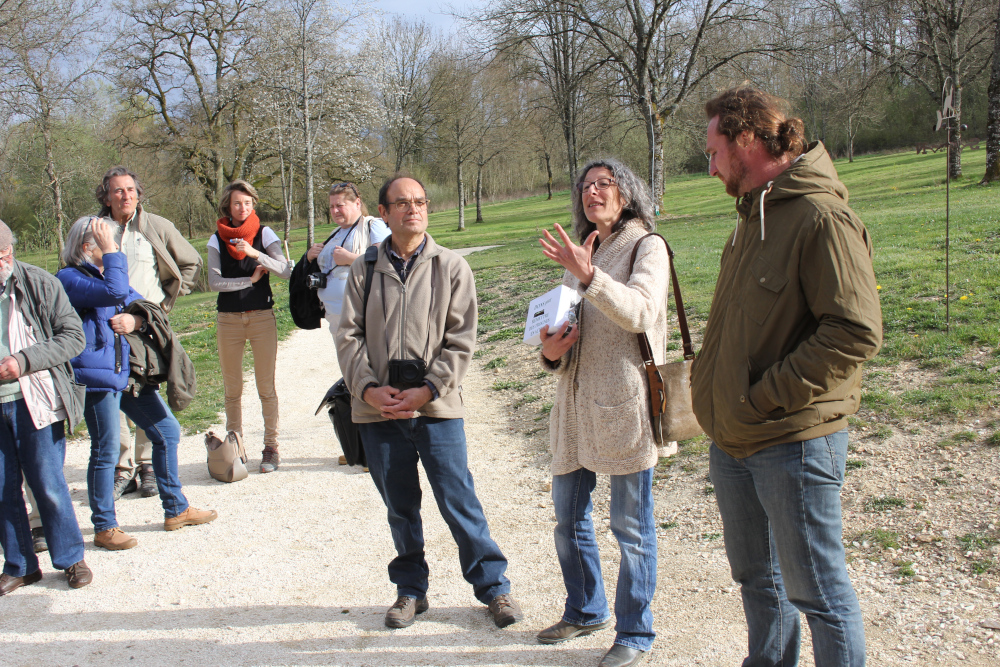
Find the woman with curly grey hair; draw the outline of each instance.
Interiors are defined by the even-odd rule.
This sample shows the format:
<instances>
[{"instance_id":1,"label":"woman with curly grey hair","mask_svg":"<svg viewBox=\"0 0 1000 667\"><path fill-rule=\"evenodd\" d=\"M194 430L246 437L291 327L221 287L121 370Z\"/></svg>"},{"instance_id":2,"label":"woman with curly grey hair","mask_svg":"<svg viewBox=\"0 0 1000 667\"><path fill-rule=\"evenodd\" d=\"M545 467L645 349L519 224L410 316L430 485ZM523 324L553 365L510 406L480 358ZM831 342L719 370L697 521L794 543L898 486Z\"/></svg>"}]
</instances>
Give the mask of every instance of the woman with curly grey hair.
<instances>
[{"instance_id":1,"label":"woman with curly grey hair","mask_svg":"<svg viewBox=\"0 0 1000 667\"><path fill-rule=\"evenodd\" d=\"M610 475L610 526L620 545L621 559L615 604L616 636L613 645L600 662L600 667L618 667L637 664L652 647L654 636L651 603L656 584L657 559L652 490L653 468L659 458L649 413L648 390L636 333L645 332L662 362L667 338L667 290L669 286L669 257L662 239L645 237L655 229L652 201L646 184L617 159L592 160L582 170L573 190L574 230L581 245L576 245L560 225L555 226L559 241L546 230L542 240L543 254L566 268L563 284L577 290L582 297L575 324L566 323L550 335L547 327L542 329L541 361L544 368L560 376L550 422L552 493L556 515L555 542L567 594L562 620L537 634L541 644L560 643L611 625L601 570L600 556L591 515L597 473ZM636 250L634 266L630 269L632 250Z\"/></svg>"}]
</instances>

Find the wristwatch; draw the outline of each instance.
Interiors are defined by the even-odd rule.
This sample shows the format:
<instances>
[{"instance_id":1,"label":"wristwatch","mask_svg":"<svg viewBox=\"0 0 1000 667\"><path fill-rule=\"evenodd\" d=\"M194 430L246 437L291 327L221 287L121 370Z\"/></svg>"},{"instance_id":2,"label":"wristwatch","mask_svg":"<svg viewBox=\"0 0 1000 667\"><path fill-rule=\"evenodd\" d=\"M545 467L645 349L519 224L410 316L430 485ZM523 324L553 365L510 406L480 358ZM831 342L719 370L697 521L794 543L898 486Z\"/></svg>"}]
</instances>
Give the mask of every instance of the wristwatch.
<instances>
[{"instance_id":1,"label":"wristwatch","mask_svg":"<svg viewBox=\"0 0 1000 667\"><path fill-rule=\"evenodd\" d=\"M138 329L139 333L146 333L148 330L148 321L144 320L143 321L141 325Z\"/></svg>"}]
</instances>

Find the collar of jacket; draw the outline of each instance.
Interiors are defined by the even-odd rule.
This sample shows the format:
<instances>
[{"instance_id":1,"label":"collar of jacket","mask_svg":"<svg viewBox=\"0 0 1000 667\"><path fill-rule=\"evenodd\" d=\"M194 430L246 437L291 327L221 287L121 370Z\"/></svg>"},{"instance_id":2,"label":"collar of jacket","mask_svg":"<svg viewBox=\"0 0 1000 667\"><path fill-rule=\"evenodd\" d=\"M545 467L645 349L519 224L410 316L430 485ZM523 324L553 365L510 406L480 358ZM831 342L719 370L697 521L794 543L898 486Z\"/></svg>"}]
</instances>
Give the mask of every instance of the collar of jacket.
<instances>
[{"instance_id":1,"label":"collar of jacket","mask_svg":"<svg viewBox=\"0 0 1000 667\"><path fill-rule=\"evenodd\" d=\"M417 257L416 261L410 271L411 275L417 268L442 252L442 247L437 245L429 233L425 232L425 247ZM395 269L392 264L389 254L389 249L391 246L391 235L380 244L380 250L375 269L379 271L395 275Z\"/></svg>"}]
</instances>

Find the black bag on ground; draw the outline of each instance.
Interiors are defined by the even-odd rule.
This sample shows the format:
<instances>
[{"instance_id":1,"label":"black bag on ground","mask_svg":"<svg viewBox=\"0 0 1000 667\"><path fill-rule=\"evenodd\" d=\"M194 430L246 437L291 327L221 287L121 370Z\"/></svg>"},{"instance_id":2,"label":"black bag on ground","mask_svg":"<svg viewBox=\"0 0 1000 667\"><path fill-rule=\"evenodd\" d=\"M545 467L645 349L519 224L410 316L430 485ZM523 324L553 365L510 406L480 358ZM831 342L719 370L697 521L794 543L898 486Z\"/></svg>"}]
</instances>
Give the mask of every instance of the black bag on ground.
<instances>
[{"instance_id":1,"label":"black bag on ground","mask_svg":"<svg viewBox=\"0 0 1000 667\"><path fill-rule=\"evenodd\" d=\"M316 411L317 416L323 407L329 406L328 414L334 427L348 465L360 465L367 468L367 462L358 427L352 420L351 395L345 382L342 377L327 392ZM378 246L370 246L365 253L365 262L366 266L362 306L362 313L366 312L374 268L377 258Z\"/></svg>"},{"instance_id":2,"label":"black bag on ground","mask_svg":"<svg viewBox=\"0 0 1000 667\"><path fill-rule=\"evenodd\" d=\"M328 415L333 425L346 459L348 465L360 465L367 468L366 457L359 433L358 426L352 421L351 404L352 398L343 379L340 379L329 389L316 413L325 406L329 406Z\"/></svg>"}]
</instances>

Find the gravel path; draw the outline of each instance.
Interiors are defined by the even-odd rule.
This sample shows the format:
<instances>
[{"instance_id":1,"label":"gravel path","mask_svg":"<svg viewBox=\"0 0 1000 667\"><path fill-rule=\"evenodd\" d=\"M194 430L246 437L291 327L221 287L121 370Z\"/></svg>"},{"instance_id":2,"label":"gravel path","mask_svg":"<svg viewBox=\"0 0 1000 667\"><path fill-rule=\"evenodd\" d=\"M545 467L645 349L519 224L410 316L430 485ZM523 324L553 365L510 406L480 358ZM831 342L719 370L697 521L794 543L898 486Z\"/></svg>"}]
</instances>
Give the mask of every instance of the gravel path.
<instances>
[{"instance_id":1,"label":"gravel path","mask_svg":"<svg viewBox=\"0 0 1000 667\"><path fill-rule=\"evenodd\" d=\"M334 348L326 328L295 332L278 350L282 468L227 486L208 477L202 436L187 437L181 442L180 471L185 493L194 506L215 508L221 517L212 524L165 533L158 499L129 495L117 504L119 523L140 540L137 549L115 553L93 548L85 481L88 442L69 443L66 470L96 581L90 586L74 592L43 558L44 580L0 600L0 665L182 665L595 665L614 637L610 629L559 647L537 645L534 632L559 619L563 588L554 554L547 454L535 436L515 427L509 407L491 387L495 375L475 361L465 383L470 462L493 534L510 560L509 576L526 615L523 622L498 631L459 574L456 548L430 497L426 495L424 518L431 572L430 609L409 629L389 631L381 624L384 611L396 596L384 569L393 552L383 506L368 476L359 469L337 466L339 449L328 417L312 415L323 393L339 376ZM658 638L649 665L738 665L746 640L739 594L729 575L713 496L704 492L706 468L691 458L661 474L657 486L657 521L671 526L662 530L655 613ZM854 566L865 613L871 665L920 664L997 665L998 655L991 633L968 619L996 618L996 594L957 581L903 586L865 559ZM247 380L244 397L247 443L256 470L263 428L253 382ZM606 501L599 501L594 514L602 539L607 587L612 590L617 570L617 547L607 527ZM802 665L812 665L807 631ZM597 494L606 499L606 479Z\"/></svg>"}]
</instances>

